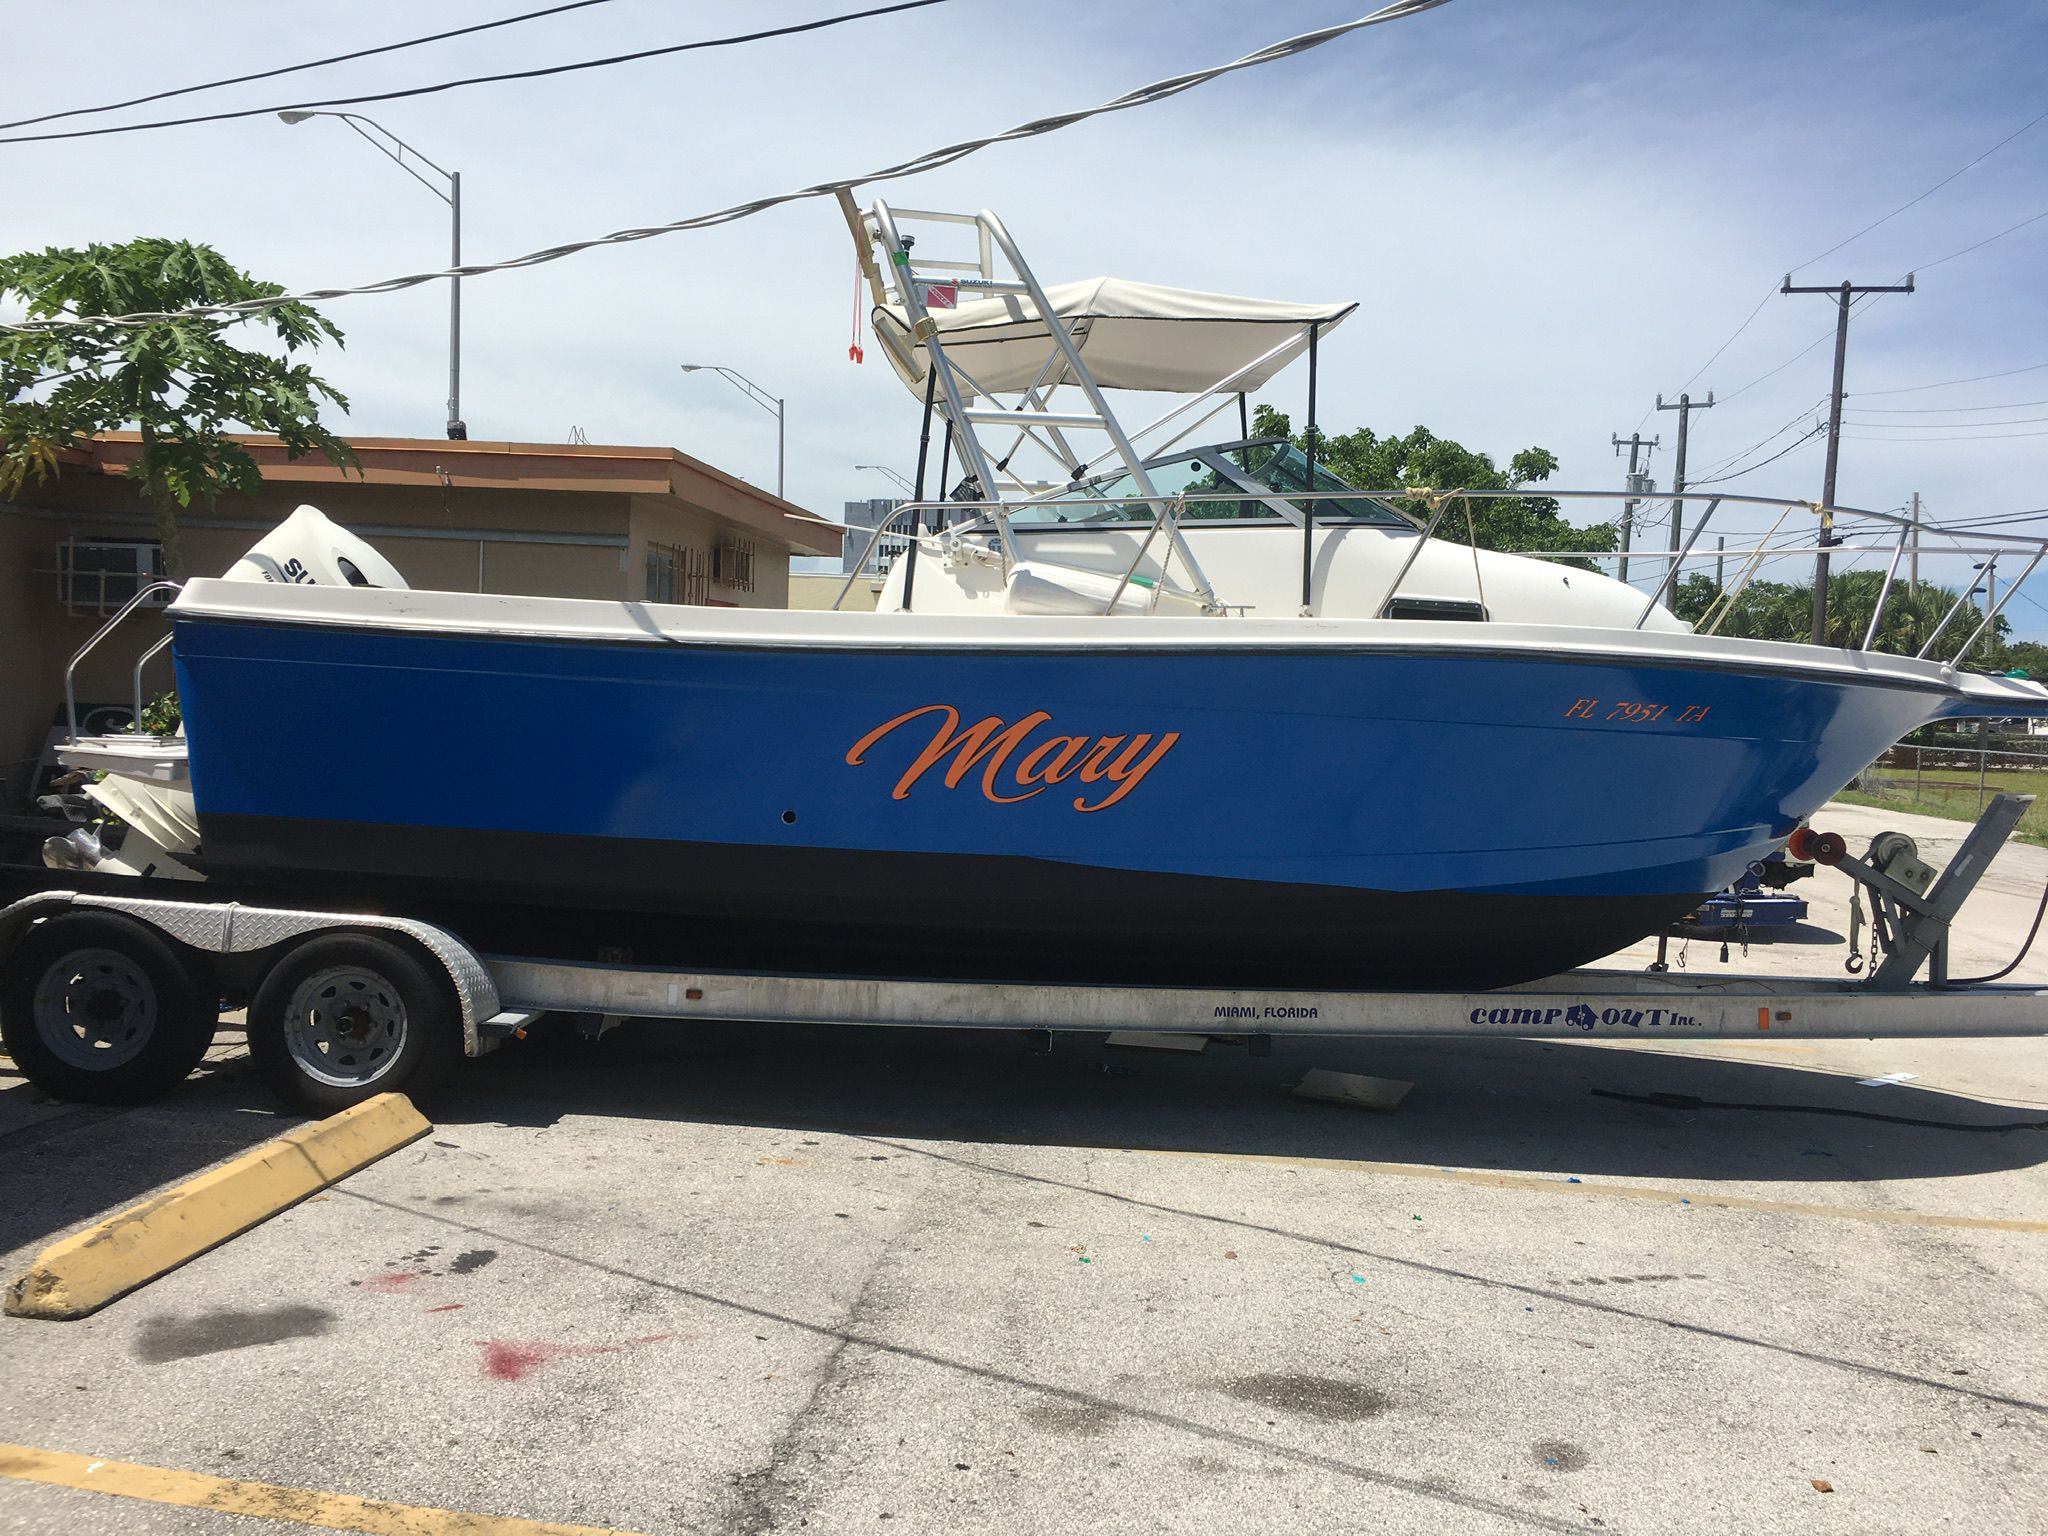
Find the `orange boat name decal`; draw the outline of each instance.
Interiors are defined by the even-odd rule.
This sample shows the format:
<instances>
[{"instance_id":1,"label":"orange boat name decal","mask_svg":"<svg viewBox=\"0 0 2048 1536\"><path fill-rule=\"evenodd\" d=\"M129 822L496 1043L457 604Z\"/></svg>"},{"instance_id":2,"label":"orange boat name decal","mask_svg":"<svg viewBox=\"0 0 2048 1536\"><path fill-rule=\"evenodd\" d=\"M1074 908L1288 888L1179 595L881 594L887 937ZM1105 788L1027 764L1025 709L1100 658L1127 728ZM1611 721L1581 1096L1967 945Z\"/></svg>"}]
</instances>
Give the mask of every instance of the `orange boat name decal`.
<instances>
[{"instance_id":1,"label":"orange boat name decal","mask_svg":"<svg viewBox=\"0 0 2048 1536\"><path fill-rule=\"evenodd\" d=\"M980 766L982 794L993 803L1020 803L1070 779L1088 785L1107 783L1114 786L1091 804L1086 790L1073 800L1074 810L1087 813L1109 808L1135 789L1180 739L1178 733L1093 736L1052 735L1026 747L1027 738L1052 719L1046 711L1035 711L1010 724L993 715L963 729L959 711L951 705L932 704L905 712L870 731L846 754L847 765L859 766L870 749L894 731L924 717L938 717L938 728L898 781L891 798L906 799L921 778L950 754L943 776L946 787L957 788Z\"/></svg>"}]
</instances>

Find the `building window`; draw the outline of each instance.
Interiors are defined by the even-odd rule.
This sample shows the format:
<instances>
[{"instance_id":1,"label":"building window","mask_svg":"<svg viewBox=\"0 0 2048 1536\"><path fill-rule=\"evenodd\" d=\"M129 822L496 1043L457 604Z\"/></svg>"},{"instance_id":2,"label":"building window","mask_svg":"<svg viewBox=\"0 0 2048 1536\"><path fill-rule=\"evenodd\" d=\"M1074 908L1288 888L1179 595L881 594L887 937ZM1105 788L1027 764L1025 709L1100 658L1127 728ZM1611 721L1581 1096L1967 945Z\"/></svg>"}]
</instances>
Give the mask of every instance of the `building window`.
<instances>
[{"instance_id":1,"label":"building window","mask_svg":"<svg viewBox=\"0 0 2048 1536\"><path fill-rule=\"evenodd\" d=\"M704 551L698 548L651 543L647 547L645 595L648 602L705 606L708 600L707 558Z\"/></svg>"},{"instance_id":2,"label":"building window","mask_svg":"<svg viewBox=\"0 0 2048 1536\"><path fill-rule=\"evenodd\" d=\"M721 585L737 591L750 592L754 591L754 563L755 547L753 541L734 537L726 537L713 549L711 578Z\"/></svg>"},{"instance_id":3,"label":"building window","mask_svg":"<svg viewBox=\"0 0 2048 1536\"><path fill-rule=\"evenodd\" d=\"M101 541L66 539L56 545L56 571L60 600L70 615L106 615L115 612L151 582L164 580L165 570L161 545L155 541ZM164 591L151 595L149 606L165 606L174 594Z\"/></svg>"}]
</instances>

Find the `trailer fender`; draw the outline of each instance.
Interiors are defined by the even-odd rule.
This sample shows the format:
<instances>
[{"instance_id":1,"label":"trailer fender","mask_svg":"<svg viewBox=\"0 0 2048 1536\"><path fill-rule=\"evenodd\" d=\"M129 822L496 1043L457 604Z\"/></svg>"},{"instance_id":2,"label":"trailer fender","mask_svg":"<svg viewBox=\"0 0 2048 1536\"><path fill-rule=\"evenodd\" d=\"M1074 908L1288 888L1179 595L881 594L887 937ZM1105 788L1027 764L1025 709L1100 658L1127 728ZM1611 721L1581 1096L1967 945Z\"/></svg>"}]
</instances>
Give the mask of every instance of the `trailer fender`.
<instances>
[{"instance_id":1,"label":"trailer fender","mask_svg":"<svg viewBox=\"0 0 2048 1536\"><path fill-rule=\"evenodd\" d=\"M0 956L31 923L69 907L94 907L118 912L144 923L193 950L215 954L247 954L271 948L314 933L343 930L370 930L401 934L423 948L447 975L457 1000L465 1054L473 1057L489 1047L480 1042L480 1025L501 1012L497 988L481 960L469 946L445 930L421 921L374 915L277 909L240 904L152 900L72 891L39 892L0 910Z\"/></svg>"}]
</instances>

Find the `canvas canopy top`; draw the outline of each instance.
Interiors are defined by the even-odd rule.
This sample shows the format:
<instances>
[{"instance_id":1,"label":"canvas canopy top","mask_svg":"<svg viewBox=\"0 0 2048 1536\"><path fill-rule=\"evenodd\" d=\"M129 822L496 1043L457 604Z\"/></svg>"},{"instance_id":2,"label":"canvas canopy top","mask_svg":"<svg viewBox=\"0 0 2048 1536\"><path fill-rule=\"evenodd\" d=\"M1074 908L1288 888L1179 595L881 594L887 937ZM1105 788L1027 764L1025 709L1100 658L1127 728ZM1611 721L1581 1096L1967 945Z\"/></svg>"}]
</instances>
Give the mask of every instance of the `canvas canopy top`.
<instances>
[{"instance_id":1,"label":"canvas canopy top","mask_svg":"<svg viewBox=\"0 0 2048 1536\"><path fill-rule=\"evenodd\" d=\"M1046 298L1069 330L1095 382L1102 387L1192 394L1205 392L1284 342L1285 346L1229 386L1232 393L1259 388L1306 349L1311 324L1326 332L1356 310L1356 301L1317 304L1248 298L1101 277L1047 287ZM987 395L1067 382L1061 364L1046 367L1055 350L1050 333L1029 296L1005 295L929 310L948 358ZM912 392L923 397L928 359L901 307L886 304L873 309L874 332L894 368Z\"/></svg>"}]
</instances>

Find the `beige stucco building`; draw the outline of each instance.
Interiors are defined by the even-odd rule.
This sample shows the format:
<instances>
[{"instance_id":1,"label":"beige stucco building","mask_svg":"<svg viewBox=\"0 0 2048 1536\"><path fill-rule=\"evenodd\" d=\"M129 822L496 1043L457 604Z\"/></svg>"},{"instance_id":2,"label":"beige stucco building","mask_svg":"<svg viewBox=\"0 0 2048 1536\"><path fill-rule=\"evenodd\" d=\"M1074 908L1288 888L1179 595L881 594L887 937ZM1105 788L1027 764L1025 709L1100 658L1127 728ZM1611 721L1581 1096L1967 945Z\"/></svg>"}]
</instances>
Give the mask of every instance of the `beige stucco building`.
<instances>
[{"instance_id":1,"label":"beige stucco building","mask_svg":"<svg viewBox=\"0 0 2048 1536\"><path fill-rule=\"evenodd\" d=\"M217 575L299 505L309 503L376 545L415 588L781 608L788 605L790 556L840 556L842 528L671 448L366 438L352 441L362 469L343 472L319 457L290 461L275 439L244 438L265 477L260 492L180 514L180 551L185 575ZM0 505L0 812L20 809L62 700L65 665L92 631L163 568L152 513L125 472L138 450L134 434L112 434L66 456L59 475ZM133 662L166 627L159 613L140 612L78 668L79 701L119 704L132 698ZM169 662L160 660L145 680L146 696L170 687Z\"/></svg>"}]
</instances>

